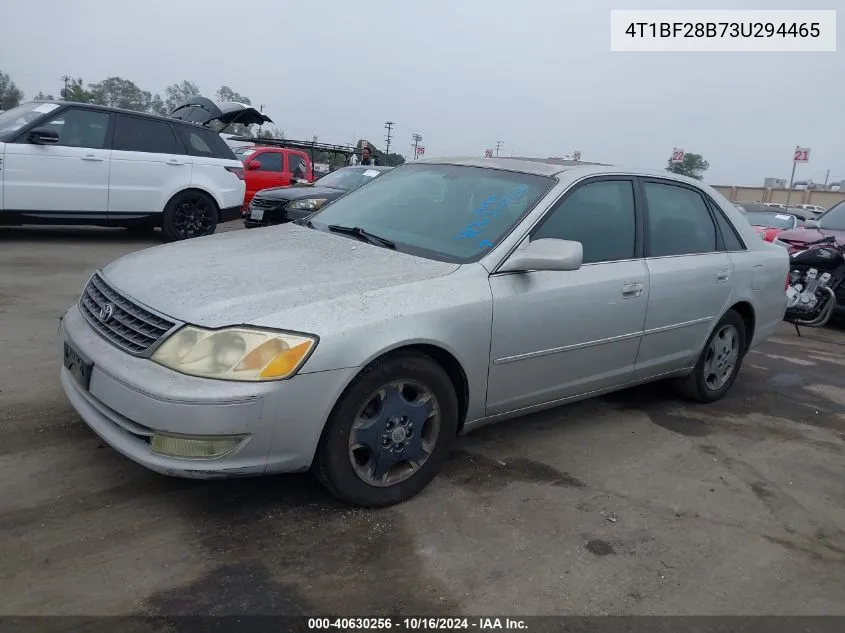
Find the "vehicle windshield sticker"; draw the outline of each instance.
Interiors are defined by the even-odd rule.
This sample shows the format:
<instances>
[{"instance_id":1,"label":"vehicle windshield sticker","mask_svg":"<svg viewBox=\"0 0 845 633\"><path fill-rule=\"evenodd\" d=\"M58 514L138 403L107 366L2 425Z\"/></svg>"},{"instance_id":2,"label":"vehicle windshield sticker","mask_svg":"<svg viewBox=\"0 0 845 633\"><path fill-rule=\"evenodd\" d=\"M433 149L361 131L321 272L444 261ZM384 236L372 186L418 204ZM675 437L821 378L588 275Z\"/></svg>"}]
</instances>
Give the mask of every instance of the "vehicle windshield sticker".
<instances>
[{"instance_id":1,"label":"vehicle windshield sticker","mask_svg":"<svg viewBox=\"0 0 845 633\"><path fill-rule=\"evenodd\" d=\"M492 219L496 218L515 201L523 196L527 191L527 186L521 185L503 197L491 194L471 213L480 219L468 224L455 236L455 240L476 239ZM489 239L481 239L478 244L480 250L490 249L494 244Z\"/></svg>"},{"instance_id":2,"label":"vehicle windshield sticker","mask_svg":"<svg viewBox=\"0 0 845 633\"><path fill-rule=\"evenodd\" d=\"M47 113L51 112L59 107L57 104L45 103L38 106L33 109L34 112L43 113Z\"/></svg>"},{"instance_id":3,"label":"vehicle windshield sticker","mask_svg":"<svg viewBox=\"0 0 845 633\"><path fill-rule=\"evenodd\" d=\"M371 178L375 177L379 175L379 171L375 170L366 170L363 174L363 176Z\"/></svg>"},{"instance_id":4,"label":"vehicle windshield sticker","mask_svg":"<svg viewBox=\"0 0 845 633\"><path fill-rule=\"evenodd\" d=\"M777 219L784 220L789 220L793 219L789 215L778 214L775 216Z\"/></svg>"}]
</instances>

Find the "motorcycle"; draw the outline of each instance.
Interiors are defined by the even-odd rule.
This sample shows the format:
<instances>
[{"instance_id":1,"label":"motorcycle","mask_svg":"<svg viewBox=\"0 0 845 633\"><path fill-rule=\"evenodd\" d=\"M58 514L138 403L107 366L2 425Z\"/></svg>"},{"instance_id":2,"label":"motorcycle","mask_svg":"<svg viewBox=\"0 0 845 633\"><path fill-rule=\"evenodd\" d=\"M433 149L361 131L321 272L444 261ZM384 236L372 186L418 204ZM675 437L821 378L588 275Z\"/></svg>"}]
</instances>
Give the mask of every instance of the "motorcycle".
<instances>
[{"instance_id":1,"label":"motorcycle","mask_svg":"<svg viewBox=\"0 0 845 633\"><path fill-rule=\"evenodd\" d=\"M835 237L831 236L802 245L802 249L790 254L790 271L788 284L786 289L787 303L784 321L794 324L800 337L798 326L813 327L824 327L832 317L836 306L836 291L845 284L845 246L837 246Z\"/></svg>"}]
</instances>

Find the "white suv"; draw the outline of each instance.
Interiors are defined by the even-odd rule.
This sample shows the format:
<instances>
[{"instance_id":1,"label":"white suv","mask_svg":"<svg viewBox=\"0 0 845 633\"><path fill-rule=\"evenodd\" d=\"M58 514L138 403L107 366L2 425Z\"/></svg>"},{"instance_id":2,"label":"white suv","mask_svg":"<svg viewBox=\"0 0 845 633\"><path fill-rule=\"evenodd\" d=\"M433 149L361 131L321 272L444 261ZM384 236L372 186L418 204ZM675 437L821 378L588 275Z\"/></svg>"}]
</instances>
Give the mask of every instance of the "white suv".
<instances>
[{"instance_id":1,"label":"white suv","mask_svg":"<svg viewBox=\"0 0 845 633\"><path fill-rule=\"evenodd\" d=\"M197 123L100 106L56 101L27 103L0 114L0 224L74 224L123 227L143 231L159 225L168 242L215 233L217 224L239 218L245 192L243 166L219 135Z\"/></svg>"}]
</instances>

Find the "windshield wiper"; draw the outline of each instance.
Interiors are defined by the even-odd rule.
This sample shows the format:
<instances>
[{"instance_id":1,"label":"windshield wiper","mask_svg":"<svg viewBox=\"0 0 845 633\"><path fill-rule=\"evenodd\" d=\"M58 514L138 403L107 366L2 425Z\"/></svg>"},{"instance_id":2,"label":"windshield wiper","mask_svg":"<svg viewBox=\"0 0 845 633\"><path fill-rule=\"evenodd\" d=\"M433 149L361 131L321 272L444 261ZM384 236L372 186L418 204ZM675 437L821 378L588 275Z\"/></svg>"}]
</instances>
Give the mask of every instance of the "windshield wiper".
<instances>
[{"instance_id":1,"label":"windshield wiper","mask_svg":"<svg viewBox=\"0 0 845 633\"><path fill-rule=\"evenodd\" d=\"M382 246L391 249L395 249L396 245L391 241L371 233L359 227L351 227L331 224L333 225L328 225L328 230L335 232L355 236L360 238L372 244Z\"/></svg>"}]
</instances>

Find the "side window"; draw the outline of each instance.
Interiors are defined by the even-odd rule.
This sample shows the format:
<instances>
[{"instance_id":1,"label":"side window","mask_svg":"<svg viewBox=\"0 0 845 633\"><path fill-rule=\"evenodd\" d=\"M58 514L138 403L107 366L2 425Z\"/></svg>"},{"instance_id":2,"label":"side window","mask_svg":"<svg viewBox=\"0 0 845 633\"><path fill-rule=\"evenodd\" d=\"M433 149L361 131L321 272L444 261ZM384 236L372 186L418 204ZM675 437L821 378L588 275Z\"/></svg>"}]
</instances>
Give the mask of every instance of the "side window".
<instances>
[{"instance_id":1,"label":"side window","mask_svg":"<svg viewBox=\"0 0 845 633\"><path fill-rule=\"evenodd\" d=\"M701 195L694 191L685 187L651 182L645 182L644 188L648 211L648 232L649 256L654 257L706 253L718 251L716 228L709 211Z\"/></svg>"},{"instance_id":2,"label":"side window","mask_svg":"<svg viewBox=\"0 0 845 633\"><path fill-rule=\"evenodd\" d=\"M298 154L288 153L288 171L292 173L297 177L305 178L306 173L306 166L304 158Z\"/></svg>"},{"instance_id":3,"label":"side window","mask_svg":"<svg viewBox=\"0 0 845 633\"><path fill-rule=\"evenodd\" d=\"M594 263L631 259L635 256L636 227L633 182L626 180L609 180L591 182L580 186L553 209L530 239L554 238L581 242L583 247L583 263Z\"/></svg>"},{"instance_id":4,"label":"side window","mask_svg":"<svg viewBox=\"0 0 845 633\"><path fill-rule=\"evenodd\" d=\"M282 172L282 154L277 152L266 151L259 154L252 159L261 162L261 168L257 171L274 172Z\"/></svg>"},{"instance_id":5,"label":"side window","mask_svg":"<svg viewBox=\"0 0 845 633\"><path fill-rule=\"evenodd\" d=\"M61 146L100 149L104 148L108 129L109 113L90 110L71 109L63 112L44 126L55 130L59 136L59 140L56 144Z\"/></svg>"},{"instance_id":6,"label":"side window","mask_svg":"<svg viewBox=\"0 0 845 633\"><path fill-rule=\"evenodd\" d=\"M187 147L190 155L198 157L216 158L237 160L232 150L219 135L207 129L200 126L188 125L176 125L177 129L180 136Z\"/></svg>"},{"instance_id":7,"label":"side window","mask_svg":"<svg viewBox=\"0 0 845 633\"><path fill-rule=\"evenodd\" d=\"M113 146L114 150L169 154L183 154L184 152L172 130L170 124L166 122L124 115L118 115L116 119Z\"/></svg>"},{"instance_id":8,"label":"side window","mask_svg":"<svg viewBox=\"0 0 845 633\"><path fill-rule=\"evenodd\" d=\"M709 202L719 228L725 247L726 251L741 251L746 250L745 246L731 223L716 203L711 200Z\"/></svg>"}]
</instances>

